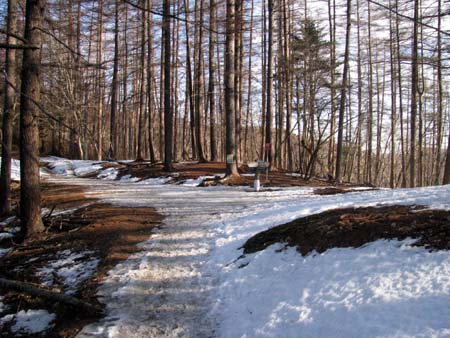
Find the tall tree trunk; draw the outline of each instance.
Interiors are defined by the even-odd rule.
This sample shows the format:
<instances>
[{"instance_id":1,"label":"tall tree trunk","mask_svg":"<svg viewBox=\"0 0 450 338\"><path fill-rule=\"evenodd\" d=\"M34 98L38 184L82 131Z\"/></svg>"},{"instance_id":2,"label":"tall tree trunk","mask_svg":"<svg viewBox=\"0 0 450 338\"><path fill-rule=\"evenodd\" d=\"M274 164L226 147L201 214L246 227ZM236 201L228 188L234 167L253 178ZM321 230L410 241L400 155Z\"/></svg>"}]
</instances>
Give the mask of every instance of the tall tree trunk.
<instances>
[{"instance_id":1,"label":"tall tree trunk","mask_svg":"<svg viewBox=\"0 0 450 338\"><path fill-rule=\"evenodd\" d=\"M117 108L118 84L119 49L119 1L115 0L115 15L114 38L114 53L112 82L111 93L110 125L109 156L110 159L115 159L116 155L117 121L116 122Z\"/></svg>"},{"instance_id":2,"label":"tall tree trunk","mask_svg":"<svg viewBox=\"0 0 450 338\"><path fill-rule=\"evenodd\" d=\"M201 119L201 115L204 111L203 87L203 15L203 0L196 0L196 21L198 24L196 27L195 47L194 52L196 55L194 58L195 65L194 84L194 88L195 98L194 102L195 116L195 125L196 151L199 162L205 162L205 158L203 153Z\"/></svg>"},{"instance_id":3,"label":"tall tree trunk","mask_svg":"<svg viewBox=\"0 0 450 338\"><path fill-rule=\"evenodd\" d=\"M390 29L390 38L389 42L390 52L390 60L391 82L391 96L392 100L391 107L391 139L390 170L390 177L389 184L391 188L395 188L395 168L396 148L395 144L396 140L396 133L397 111L397 98L396 71L395 58L394 35L393 15L391 11L389 15Z\"/></svg>"},{"instance_id":4,"label":"tall tree trunk","mask_svg":"<svg viewBox=\"0 0 450 338\"><path fill-rule=\"evenodd\" d=\"M140 52L139 68L140 68L139 104L138 130L137 153L137 160L141 161L145 158L144 151L145 148L144 143L145 137L144 133L145 127L145 111L146 107L145 102L145 94L146 85L145 87L146 73L145 65L146 36L147 31L146 28L146 0L141 0L141 4L143 8L141 12L141 32L140 36L141 38L139 42L141 51Z\"/></svg>"},{"instance_id":5,"label":"tall tree trunk","mask_svg":"<svg viewBox=\"0 0 450 338\"><path fill-rule=\"evenodd\" d=\"M40 102L40 94L41 80L40 76L41 62L41 50L40 49L25 49L23 53L23 61L21 77L20 120L20 154L21 164L20 213L22 229L25 233L27 237L31 237L35 234L44 231L44 227L41 217L41 201L39 167L39 135L38 124L39 110L36 104ZM45 1L41 0L27 0L25 12L25 29L24 38L32 46L41 46L42 38L41 39L42 18L44 10Z\"/></svg>"},{"instance_id":6,"label":"tall tree trunk","mask_svg":"<svg viewBox=\"0 0 450 338\"><path fill-rule=\"evenodd\" d=\"M236 56L235 51L235 0L226 0L226 30L225 53L225 70L224 74L225 86L225 90L224 94L225 98L226 139L226 176L238 175L236 159L236 145L235 112L236 105L235 86L235 62L234 60Z\"/></svg>"},{"instance_id":7,"label":"tall tree trunk","mask_svg":"<svg viewBox=\"0 0 450 338\"><path fill-rule=\"evenodd\" d=\"M187 91L186 95L188 96L189 101L190 123L190 133L192 157L197 159L197 151L195 135L195 118L194 97L192 81L192 75L191 56L190 45L189 24L187 19L185 23L186 37L186 81ZM188 16L189 11L188 1L184 0L184 9Z\"/></svg>"},{"instance_id":8,"label":"tall tree trunk","mask_svg":"<svg viewBox=\"0 0 450 338\"><path fill-rule=\"evenodd\" d=\"M410 153L409 164L410 180L409 184L411 188L416 186L416 138L417 103L418 81L418 37L419 15L419 0L414 0L414 17L413 40L411 60L412 64L411 85L411 103L410 136Z\"/></svg>"},{"instance_id":9,"label":"tall tree trunk","mask_svg":"<svg viewBox=\"0 0 450 338\"><path fill-rule=\"evenodd\" d=\"M6 48L5 73L6 77L5 86L4 107L3 112L2 139L2 154L1 165L0 188L0 217L9 214L11 210L11 171L12 131L12 125L15 112L15 103L16 103L14 86L16 86L16 51L12 48ZM6 20L7 40L7 44L11 45L16 43L16 39L11 35L16 33L17 25L17 0L8 0L8 10Z\"/></svg>"},{"instance_id":10,"label":"tall tree trunk","mask_svg":"<svg viewBox=\"0 0 450 338\"><path fill-rule=\"evenodd\" d=\"M367 1L367 5L368 11L367 13L368 17L367 25L368 35L368 80L368 101L367 124L367 150L366 173L366 178L367 182L372 183L373 177L372 178L373 169L372 156L373 150L372 148L373 136L373 77L372 47L372 28L371 3Z\"/></svg>"},{"instance_id":11,"label":"tall tree trunk","mask_svg":"<svg viewBox=\"0 0 450 338\"><path fill-rule=\"evenodd\" d=\"M336 27L336 6L335 1L328 0L328 15L329 27L330 49L330 94L331 98L330 125L330 136L328 154L328 170L329 174L333 173L334 165L335 143L336 115L336 71L336 43L335 39ZM359 24L358 27L359 30Z\"/></svg>"},{"instance_id":12,"label":"tall tree trunk","mask_svg":"<svg viewBox=\"0 0 450 338\"><path fill-rule=\"evenodd\" d=\"M170 0L163 0L163 21L162 25L163 35L164 63L164 144L165 142L164 170L168 172L172 171L172 140L173 122L171 100L171 45L170 10Z\"/></svg>"},{"instance_id":13,"label":"tall tree trunk","mask_svg":"<svg viewBox=\"0 0 450 338\"><path fill-rule=\"evenodd\" d=\"M102 62L103 42L103 0L99 0L98 9L98 36L97 53L98 75L98 83L97 120L97 160L102 160L103 156L103 104L104 100L103 95L104 86L103 75L103 71L101 66Z\"/></svg>"},{"instance_id":14,"label":"tall tree trunk","mask_svg":"<svg viewBox=\"0 0 450 338\"><path fill-rule=\"evenodd\" d=\"M347 80L349 64L350 44L351 15L351 0L347 0L346 31L345 53L344 56L344 68L342 78L342 84L340 98L339 112L338 133L337 145L336 162L336 167L335 178L337 182L340 182L342 173L341 173L343 145L343 138L344 118L346 98Z\"/></svg>"},{"instance_id":15,"label":"tall tree trunk","mask_svg":"<svg viewBox=\"0 0 450 338\"><path fill-rule=\"evenodd\" d=\"M217 161L218 159L217 153L216 128L216 117L215 86L216 67L214 50L216 43L216 37L217 23L216 16L217 8L215 0L210 0L209 17L210 15L209 21L210 25L209 36L209 72L208 95L209 100L210 120L210 153L211 161Z\"/></svg>"},{"instance_id":16,"label":"tall tree trunk","mask_svg":"<svg viewBox=\"0 0 450 338\"><path fill-rule=\"evenodd\" d=\"M403 88L402 74L401 55L401 49L400 42L401 44L400 33L400 20L398 12L399 9L398 4L398 0L396 0L395 6L396 12L396 48L397 70L398 89L399 97L399 111L400 133L401 159L402 163L402 170L401 168L402 176L401 187L404 188L407 186L407 173L405 141L404 133L403 118Z\"/></svg>"},{"instance_id":17,"label":"tall tree trunk","mask_svg":"<svg viewBox=\"0 0 450 338\"><path fill-rule=\"evenodd\" d=\"M438 185L440 181L442 142L443 138L442 134L443 124L443 96L442 73L442 51L441 30L442 20L440 15L441 13L442 0L438 0L438 15L439 13L438 22L437 49L437 80L438 84L437 111L437 142L436 156L435 167L435 175L434 184Z\"/></svg>"},{"instance_id":18,"label":"tall tree trunk","mask_svg":"<svg viewBox=\"0 0 450 338\"><path fill-rule=\"evenodd\" d=\"M272 164L272 131L273 109L272 99L273 85L273 62L274 58L273 51L274 15L273 2L275 0L267 0L268 6L268 38L267 42L268 46L267 50L266 91L266 109L265 116L266 114L265 139L265 157L268 162L270 167Z\"/></svg>"},{"instance_id":19,"label":"tall tree trunk","mask_svg":"<svg viewBox=\"0 0 450 338\"><path fill-rule=\"evenodd\" d=\"M154 111L154 102L153 87L152 85L154 70L152 62L153 62L153 49L152 14L150 11L152 10L152 0L147 0L147 6L148 10L147 17L147 68L148 66L147 75L147 100L148 122L148 136L149 150L150 160L152 164L156 161L155 154L153 139L153 131L154 125L153 121Z\"/></svg>"}]
</instances>

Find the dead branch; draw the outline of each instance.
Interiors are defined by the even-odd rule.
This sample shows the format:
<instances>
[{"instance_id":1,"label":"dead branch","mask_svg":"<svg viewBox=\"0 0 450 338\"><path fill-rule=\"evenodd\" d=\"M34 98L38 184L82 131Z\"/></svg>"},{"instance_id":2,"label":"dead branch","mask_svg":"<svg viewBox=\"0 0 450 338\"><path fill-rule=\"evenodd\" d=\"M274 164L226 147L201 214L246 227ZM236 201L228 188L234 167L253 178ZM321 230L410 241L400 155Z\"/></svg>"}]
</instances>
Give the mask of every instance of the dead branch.
<instances>
[{"instance_id":1,"label":"dead branch","mask_svg":"<svg viewBox=\"0 0 450 338\"><path fill-rule=\"evenodd\" d=\"M97 306L83 301L77 298L71 296L40 288L30 283L22 282L1 278L0 279L0 289L16 291L26 293L30 295L50 300L64 304L73 307L86 311L90 314L96 315L100 315L102 313L102 309Z\"/></svg>"}]
</instances>

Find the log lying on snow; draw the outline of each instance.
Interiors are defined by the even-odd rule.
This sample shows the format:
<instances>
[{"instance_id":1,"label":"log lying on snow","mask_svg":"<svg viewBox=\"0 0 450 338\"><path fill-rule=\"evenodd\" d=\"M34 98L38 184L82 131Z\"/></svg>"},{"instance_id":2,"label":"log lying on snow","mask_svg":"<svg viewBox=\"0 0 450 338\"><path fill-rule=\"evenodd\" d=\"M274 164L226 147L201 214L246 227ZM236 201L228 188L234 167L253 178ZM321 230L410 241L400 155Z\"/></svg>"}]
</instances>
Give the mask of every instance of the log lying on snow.
<instances>
[{"instance_id":1,"label":"log lying on snow","mask_svg":"<svg viewBox=\"0 0 450 338\"><path fill-rule=\"evenodd\" d=\"M40 297L44 298L67 305L73 307L81 309L93 315L99 315L102 313L102 309L97 306L83 301L77 298L71 296L48 290L40 288L30 283L22 282L0 278L0 289L11 290L22 292L26 293L33 296Z\"/></svg>"}]
</instances>

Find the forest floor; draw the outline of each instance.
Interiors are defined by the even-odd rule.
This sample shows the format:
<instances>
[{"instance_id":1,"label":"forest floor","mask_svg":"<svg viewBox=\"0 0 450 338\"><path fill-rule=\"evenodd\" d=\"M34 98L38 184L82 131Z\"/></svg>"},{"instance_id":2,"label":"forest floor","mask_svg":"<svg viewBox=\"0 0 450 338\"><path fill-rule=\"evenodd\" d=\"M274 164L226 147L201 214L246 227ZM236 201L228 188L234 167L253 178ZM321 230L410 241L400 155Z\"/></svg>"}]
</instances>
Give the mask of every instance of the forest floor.
<instances>
[{"instance_id":1,"label":"forest floor","mask_svg":"<svg viewBox=\"0 0 450 338\"><path fill-rule=\"evenodd\" d=\"M0 259L0 277L42 285L39 272L57 259L57 253L66 250L73 253L89 252L94 253L98 263L93 274L83 282L75 296L83 301L101 306L97 298L97 290L110 269L142 249L136 245L147 240L162 221L162 216L151 207L130 207L114 205L85 194L83 186L50 183L44 178L42 184L42 202L45 209L44 219L48 230L41 237L23 245L16 244L14 237L0 241L0 247L13 245L13 249ZM278 242L297 247L304 256L314 250L320 253L335 247L358 247L379 239L395 239L415 238L420 239L413 245L419 245L431 250L448 250L450 246L450 211L423 210L419 206L392 206L337 209L298 219L286 224L269 229L250 238L244 245L244 253L256 252ZM3 294L2 302L15 312L30 308L46 309L56 315L54 325L45 333L45 337L73 337L86 325L97 320L98 316L70 309L55 302L14 291L9 291ZM128 175L142 179L172 176L174 183L208 177L204 182L219 184L225 168L224 163L183 163L175 165L175 175L163 172L162 165L150 165L144 161L102 165L102 169L114 167L119 170L119 179ZM324 196L365 190L370 188L347 185L333 186L323 179L304 180L298 176L279 171L272 171L267 178L262 174L262 184L265 188L297 186L317 187L313 193ZM245 175L226 184L252 186L253 177L247 175L244 166L240 172ZM0 337L11 337L10 322L0 322ZM64 280L53 275L52 291L64 291ZM92 260L92 255L80 255L77 259L78 263L88 265ZM16 202L18 186L15 182L14 187ZM92 171L84 177L96 177Z\"/></svg>"}]
</instances>

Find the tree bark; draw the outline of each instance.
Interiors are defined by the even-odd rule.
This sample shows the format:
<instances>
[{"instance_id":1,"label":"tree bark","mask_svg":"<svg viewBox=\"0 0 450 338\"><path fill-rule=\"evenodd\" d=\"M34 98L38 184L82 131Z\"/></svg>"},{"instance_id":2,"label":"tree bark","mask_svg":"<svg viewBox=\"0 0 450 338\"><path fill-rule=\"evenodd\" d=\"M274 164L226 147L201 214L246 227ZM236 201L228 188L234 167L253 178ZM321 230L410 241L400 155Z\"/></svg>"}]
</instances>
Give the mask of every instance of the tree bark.
<instances>
[{"instance_id":1,"label":"tree bark","mask_svg":"<svg viewBox=\"0 0 450 338\"><path fill-rule=\"evenodd\" d=\"M234 58L236 57L235 50L235 0L226 0L226 30L225 53L225 71L224 75L225 79L225 90L224 94L225 98L226 139L226 175L229 176L238 175L236 159L236 147L235 110L236 106L235 85L235 62Z\"/></svg>"},{"instance_id":2,"label":"tree bark","mask_svg":"<svg viewBox=\"0 0 450 338\"><path fill-rule=\"evenodd\" d=\"M115 159L116 155L117 122L116 119L117 110L118 82L119 51L119 1L115 0L115 14L114 37L114 53L112 82L111 93L110 125L109 156L110 159Z\"/></svg>"},{"instance_id":3,"label":"tree bark","mask_svg":"<svg viewBox=\"0 0 450 338\"><path fill-rule=\"evenodd\" d=\"M1 166L0 189L0 217L9 214L11 210L11 161L12 157L11 153L12 149L12 126L15 110L16 96L14 88L16 85L16 51L13 49L7 49L5 52L6 57L5 64L5 77L6 75L5 88L2 133L2 153ZM16 40L13 36L17 28L17 0L8 0L8 10L6 19L7 31L7 44L14 44Z\"/></svg>"},{"instance_id":4,"label":"tree bark","mask_svg":"<svg viewBox=\"0 0 450 338\"><path fill-rule=\"evenodd\" d=\"M40 103L41 75L41 49L36 50L26 49L23 54L23 61L21 77L20 120L20 151L21 167L20 171L21 177L20 214L22 229L28 239L36 234L45 230L41 216L41 201L39 163L39 134L38 125L39 109L35 103ZM25 25L25 30L24 37L31 45L41 46L42 40L41 36L42 20L45 5L45 1L41 0L26 0Z\"/></svg>"},{"instance_id":5,"label":"tree bark","mask_svg":"<svg viewBox=\"0 0 450 338\"><path fill-rule=\"evenodd\" d=\"M342 177L341 168L342 163L343 141L344 116L345 110L347 82L347 77L349 65L350 41L351 17L351 0L347 0L346 31L345 53L344 56L344 68L342 78L342 84L339 109L338 135L337 146L336 163L336 167L335 178L336 182L340 182Z\"/></svg>"},{"instance_id":6,"label":"tree bark","mask_svg":"<svg viewBox=\"0 0 450 338\"><path fill-rule=\"evenodd\" d=\"M172 142L173 123L171 99L171 45L170 10L170 0L163 0L163 21L162 25L163 37L164 61L164 141L165 145L164 150L164 169L168 172L172 171Z\"/></svg>"},{"instance_id":7,"label":"tree bark","mask_svg":"<svg viewBox=\"0 0 450 338\"><path fill-rule=\"evenodd\" d=\"M215 55L214 50L216 42L216 37L217 23L216 16L217 8L215 0L210 0L210 13L209 50L209 72L208 95L209 100L210 120L210 155L211 161L217 161L218 159L217 153L216 128L216 113L215 90L215 76L216 70Z\"/></svg>"},{"instance_id":8,"label":"tree bark","mask_svg":"<svg viewBox=\"0 0 450 338\"><path fill-rule=\"evenodd\" d=\"M419 0L414 0L414 19L413 38L412 53L411 57L412 61L411 88L411 103L410 136L410 151L409 166L410 178L409 187L415 187L416 183L416 137L417 103L418 81L418 43L419 9Z\"/></svg>"},{"instance_id":9,"label":"tree bark","mask_svg":"<svg viewBox=\"0 0 450 338\"><path fill-rule=\"evenodd\" d=\"M266 114L265 139L265 151L266 155L265 157L269 163L270 167L272 164L272 131L273 109L272 99L273 85L273 61L274 57L273 52L273 31L274 19L273 0L267 0L268 4L268 36L267 45L268 43L267 57L266 94L266 109L265 116Z\"/></svg>"}]
</instances>

